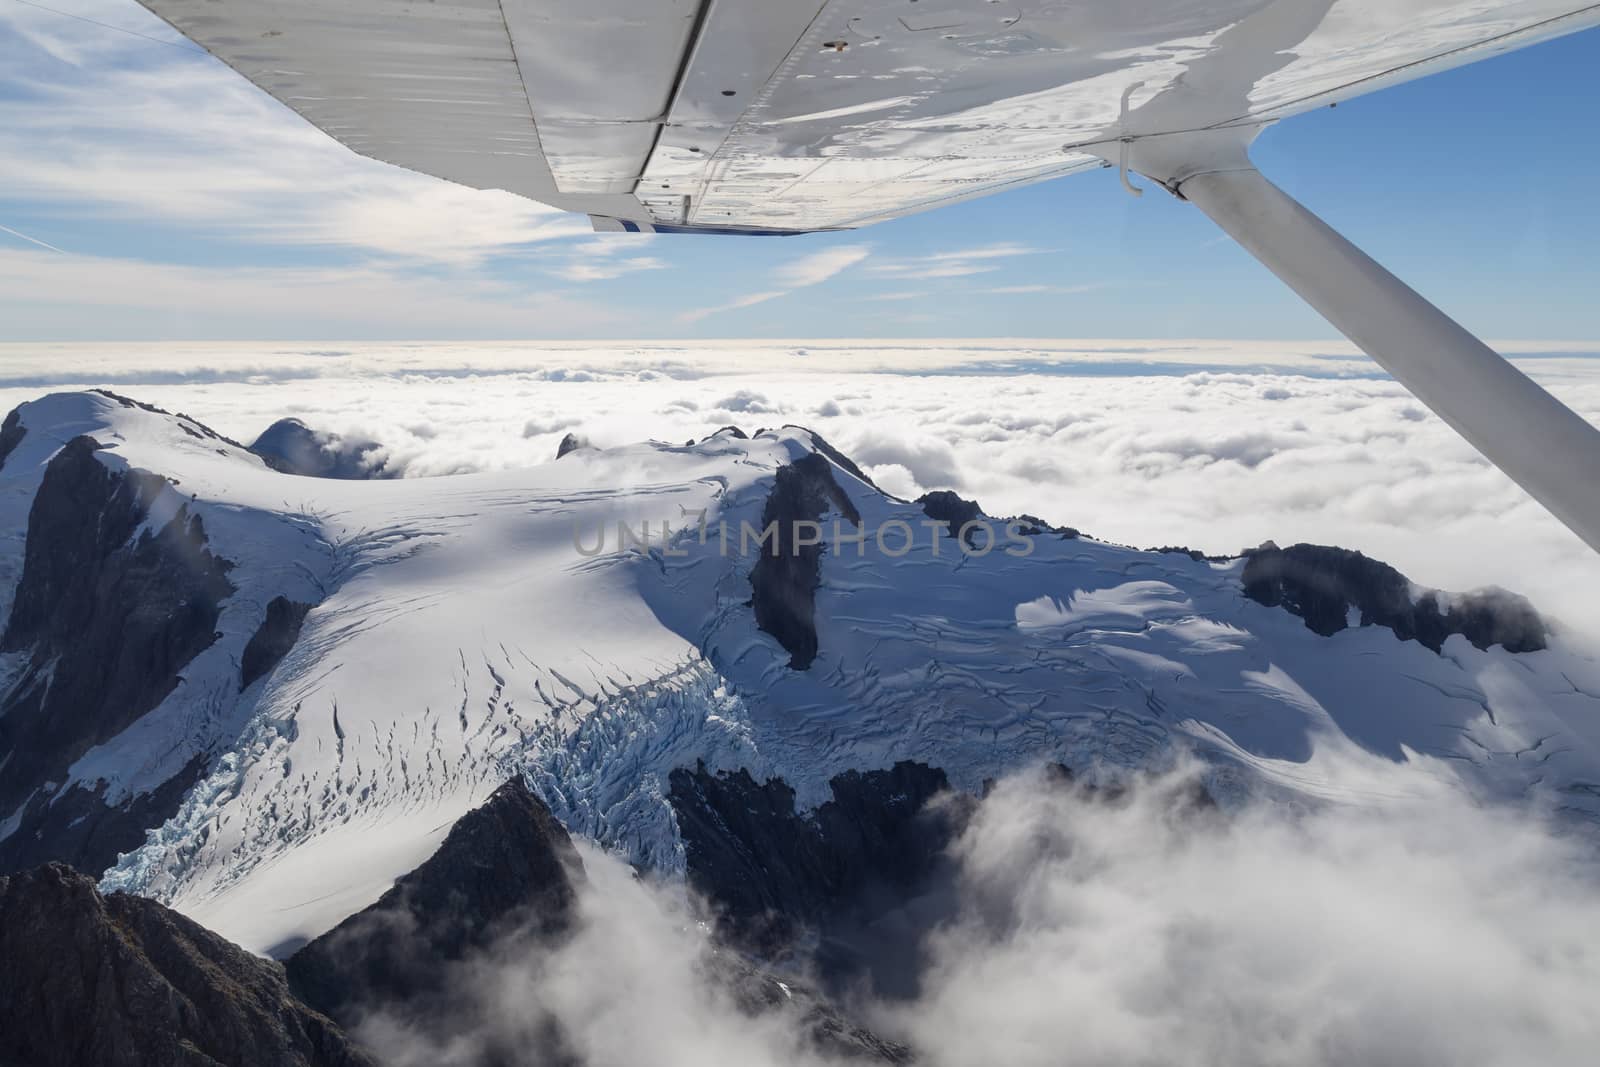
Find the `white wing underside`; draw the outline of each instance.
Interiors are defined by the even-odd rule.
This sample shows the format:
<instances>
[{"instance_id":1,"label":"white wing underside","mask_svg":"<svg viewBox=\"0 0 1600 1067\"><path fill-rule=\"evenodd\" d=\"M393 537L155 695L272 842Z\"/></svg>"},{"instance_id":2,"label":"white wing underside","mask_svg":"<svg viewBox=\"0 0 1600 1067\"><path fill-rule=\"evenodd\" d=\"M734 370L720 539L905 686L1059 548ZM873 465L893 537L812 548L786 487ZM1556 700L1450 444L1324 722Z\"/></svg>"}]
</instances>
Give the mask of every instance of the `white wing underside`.
<instances>
[{"instance_id":1,"label":"white wing underside","mask_svg":"<svg viewBox=\"0 0 1600 1067\"><path fill-rule=\"evenodd\" d=\"M1102 165L1092 147L1122 138L1227 125L1258 125L1427 73L1600 23L1600 4L1561 0L440 0L141 0L147 7L323 130L363 155L467 185L509 191L566 209L614 219L616 228L728 228L791 231L852 227Z\"/></svg>"}]
</instances>

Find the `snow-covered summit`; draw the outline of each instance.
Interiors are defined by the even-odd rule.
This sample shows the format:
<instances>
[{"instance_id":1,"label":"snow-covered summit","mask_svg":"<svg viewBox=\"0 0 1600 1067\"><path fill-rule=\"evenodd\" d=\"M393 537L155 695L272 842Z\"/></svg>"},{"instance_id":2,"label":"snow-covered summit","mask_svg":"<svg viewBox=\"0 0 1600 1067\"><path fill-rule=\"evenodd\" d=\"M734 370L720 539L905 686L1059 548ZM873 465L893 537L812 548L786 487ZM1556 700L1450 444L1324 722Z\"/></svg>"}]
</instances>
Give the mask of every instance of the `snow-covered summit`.
<instances>
[{"instance_id":1,"label":"snow-covered summit","mask_svg":"<svg viewBox=\"0 0 1600 1067\"><path fill-rule=\"evenodd\" d=\"M1542 799L1580 811L1600 810L1600 665L1550 634L1547 649L1517 652L1452 631L1429 647L1349 604L1345 627L1325 636L1291 611L1246 596L1243 561L1135 551L1029 524L984 523L960 538L932 525L922 507L882 494L806 429L576 451L532 469L413 480L331 481L289 476L195 422L103 394L60 394L23 406L0 438L0 607L41 580L23 572L49 553L27 537L41 497L98 514L114 496L139 514L124 544L84 549L112 589L136 559L152 573L209 557L220 575L204 631L169 612L150 625L189 657L143 679L151 707L103 709L112 732L49 741L63 768L0 815L0 849L44 848L90 826L127 843L104 883L156 896L251 949L282 952L364 907L431 853L455 819L519 771L571 828L669 872L683 863L665 778L675 768L741 769L788 782L804 807L825 801L833 775L920 761L967 790L1029 761L1139 766L1192 748L1213 764L1219 785L1336 798L1359 794L1376 765L1412 760L1440 787ZM69 652L35 643L8 650L0 736L0 786L9 779L14 714ZM109 474L99 497L67 492L60 456L77 445ZM788 539L776 559L758 536L776 521ZM795 523L814 523L821 545L796 544ZM52 810L83 812L75 832Z\"/></svg>"},{"instance_id":2,"label":"snow-covered summit","mask_svg":"<svg viewBox=\"0 0 1600 1067\"><path fill-rule=\"evenodd\" d=\"M361 437L351 437L314 429L298 418L286 417L276 421L259 435L249 448L274 469L285 473L339 479L368 479L394 476L385 467L386 451L380 443Z\"/></svg>"}]
</instances>

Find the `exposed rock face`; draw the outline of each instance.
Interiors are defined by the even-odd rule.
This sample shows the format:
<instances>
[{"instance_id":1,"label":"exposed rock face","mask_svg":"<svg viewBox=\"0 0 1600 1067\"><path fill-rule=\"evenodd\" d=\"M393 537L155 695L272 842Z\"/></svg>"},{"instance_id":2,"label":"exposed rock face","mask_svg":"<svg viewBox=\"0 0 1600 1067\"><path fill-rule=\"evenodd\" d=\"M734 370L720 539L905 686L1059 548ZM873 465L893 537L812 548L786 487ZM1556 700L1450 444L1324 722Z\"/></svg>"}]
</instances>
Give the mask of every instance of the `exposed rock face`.
<instances>
[{"instance_id":1,"label":"exposed rock face","mask_svg":"<svg viewBox=\"0 0 1600 1067\"><path fill-rule=\"evenodd\" d=\"M0 468L3 468L5 462L26 434L26 429L21 423L19 409L14 408L9 412L0 428Z\"/></svg>"},{"instance_id":2,"label":"exposed rock face","mask_svg":"<svg viewBox=\"0 0 1600 1067\"><path fill-rule=\"evenodd\" d=\"M1327 637L1347 627L1352 607L1359 612L1360 624L1388 626L1403 640L1415 640L1438 653L1447 637L1459 633L1480 650L1499 643L1511 652L1537 651L1546 647L1546 629L1542 619L1524 597L1496 589L1446 597L1441 607L1441 593L1417 589L1405 576L1392 567L1356 552L1332 547L1298 544L1282 550L1270 543L1248 553L1242 579L1246 594L1263 605L1282 607L1303 618L1310 629Z\"/></svg>"},{"instance_id":3,"label":"exposed rock face","mask_svg":"<svg viewBox=\"0 0 1600 1067\"><path fill-rule=\"evenodd\" d=\"M498 789L484 805L459 819L432 858L402 878L376 903L295 952L285 965L294 990L308 1003L342 1021L351 1022L374 1006L426 1013L425 998L440 993L447 965L508 936L536 941L560 936L574 920L578 888L585 881L581 861L565 829L517 776Z\"/></svg>"},{"instance_id":4,"label":"exposed rock face","mask_svg":"<svg viewBox=\"0 0 1600 1067\"><path fill-rule=\"evenodd\" d=\"M1014 524L1018 533L1024 536L1040 536L1047 533L1054 534L1063 539L1076 539L1083 535L1077 528L1053 524L1037 516L1024 513L1013 517L1006 521Z\"/></svg>"},{"instance_id":5,"label":"exposed rock face","mask_svg":"<svg viewBox=\"0 0 1600 1067\"><path fill-rule=\"evenodd\" d=\"M750 576L753 593L752 603L758 627L773 636L791 655L790 668L806 670L815 658L819 647L815 626L814 592L820 583L821 544L801 544L801 523L820 523L830 509L859 528L860 514L834 478L831 464L823 455L812 453L778 469L761 517L762 528L775 527L775 541L762 548Z\"/></svg>"},{"instance_id":6,"label":"exposed rock face","mask_svg":"<svg viewBox=\"0 0 1600 1067\"><path fill-rule=\"evenodd\" d=\"M841 1015L824 996L790 976L782 978L725 954L720 959L722 966L708 976L728 990L733 1001L744 1014L754 1017L778 1014L788 1015L816 1050L831 1061L836 1060L898 1064L914 1062L914 1056L909 1048L887 1040Z\"/></svg>"},{"instance_id":7,"label":"exposed rock face","mask_svg":"<svg viewBox=\"0 0 1600 1067\"><path fill-rule=\"evenodd\" d=\"M262 458L267 464L280 472L315 477L350 480L377 479L394 477L394 472L387 470L383 461L383 446L378 442L312 429L297 418L283 418L274 423L257 438L249 450Z\"/></svg>"},{"instance_id":8,"label":"exposed rock face","mask_svg":"<svg viewBox=\"0 0 1600 1067\"><path fill-rule=\"evenodd\" d=\"M875 485L870 477L851 459L828 442L818 433L805 427L795 427L804 430L811 438L814 447L836 465L858 479L869 485Z\"/></svg>"},{"instance_id":9,"label":"exposed rock face","mask_svg":"<svg viewBox=\"0 0 1600 1067\"><path fill-rule=\"evenodd\" d=\"M268 602L265 620L246 645L241 658L241 691L247 688L257 679L270 672L285 656L298 638L305 618L312 605L294 602L281 595Z\"/></svg>"},{"instance_id":10,"label":"exposed rock face","mask_svg":"<svg viewBox=\"0 0 1600 1067\"><path fill-rule=\"evenodd\" d=\"M183 413L173 413L155 405L139 401L127 396L119 394L107 389L94 389L89 392L109 398L125 408L137 409L152 413L169 417L182 432L193 438L212 441L246 451L246 446L231 438L219 433L207 425Z\"/></svg>"},{"instance_id":11,"label":"exposed rock face","mask_svg":"<svg viewBox=\"0 0 1600 1067\"><path fill-rule=\"evenodd\" d=\"M1232 557L1208 554L1185 546L1165 545L1151 548L1147 551L1155 553L1185 555L1197 562L1228 562Z\"/></svg>"},{"instance_id":12,"label":"exposed rock face","mask_svg":"<svg viewBox=\"0 0 1600 1067\"><path fill-rule=\"evenodd\" d=\"M930 519L948 524L948 536L960 538L962 529L967 523L987 519L977 501L963 498L950 490L936 490L924 494L915 501ZM1049 533L1065 539L1074 539L1080 537L1080 531L1072 527L1055 525L1035 516L1024 514L1008 519L995 520L999 525L1012 527L1020 536L1039 536ZM971 547L981 549L989 535L970 530L963 540Z\"/></svg>"},{"instance_id":13,"label":"exposed rock face","mask_svg":"<svg viewBox=\"0 0 1600 1067\"><path fill-rule=\"evenodd\" d=\"M757 783L746 771L712 774L703 766L671 773L669 795L684 842L689 882L717 906L726 935L763 956L776 955L808 928L848 940L848 931L930 888L942 868L944 850L970 814L973 798L952 794L945 803L928 803L949 789L943 771L904 761L888 770L844 773L831 779L832 798L807 816L796 812L794 791L780 779Z\"/></svg>"},{"instance_id":14,"label":"exposed rock face","mask_svg":"<svg viewBox=\"0 0 1600 1067\"><path fill-rule=\"evenodd\" d=\"M30 511L22 574L0 651L26 655L25 665L0 705L0 811L11 811L48 781L60 781L71 762L95 745L111 738L161 702L178 685L181 669L214 642L222 602L235 591L226 576L233 564L210 553L201 520L183 507L155 533L146 528L152 503L169 485L163 478L140 470L115 471L95 457L100 445L90 437L71 440L48 464ZM141 840L143 831L114 818L75 836L75 842L49 841L40 856L29 842L51 818L43 793L34 799L15 834L0 845L0 870L11 868L20 859L60 858L96 872Z\"/></svg>"},{"instance_id":15,"label":"exposed rock face","mask_svg":"<svg viewBox=\"0 0 1600 1067\"><path fill-rule=\"evenodd\" d=\"M982 519L983 513L976 500L967 500L948 490L938 490L924 494L915 501L929 518L948 525L947 536L960 538L972 547L980 543L976 531L970 530L962 538L961 529L968 523Z\"/></svg>"},{"instance_id":16,"label":"exposed rock face","mask_svg":"<svg viewBox=\"0 0 1600 1067\"><path fill-rule=\"evenodd\" d=\"M585 448L591 447L588 439L570 431L562 439L558 446L556 458L560 459L572 452Z\"/></svg>"},{"instance_id":17,"label":"exposed rock face","mask_svg":"<svg viewBox=\"0 0 1600 1067\"><path fill-rule=\"evenodd\" d=\"M564 1040L561 1023L543 1003L530 999L519 1007L524 1019L534 1022L509 1040L485 1013L500 1010L495 1003L484 1004L484 975L521 974L543 954L557 948L578 923L578 896L588 885L581 861L565 830L518 777L511 779L481 807L460 819L432 858L403 878L377 903L301 949L287 961L286 970L295 994L346 1025L376 1024L376 1032L386 1032L386 1020L399 1019L436 1037L454 1033L470 1035L478 1048L474 1062L497 1067L533 1062L575 1066L580 1062ZM839 1058L896 1063L909 1059L906 1050L841 1017L823 997L792 980L782 981L735 953L717 952L706 959L706 980L720 984L748 1015L789 1014L817 1048Z\"/></svg>"},{"instance_id":18,"label":"exposed rock face","mask_svg":"<svg viewBox=\"0 0 1600 1067\"><path fill-rule=\"evenodd\" d=\"M54 860L64 860L87 872L99 873L114 863L120 853L131 850L143 841L148 828L159 825L179 808L184 794L205 774L207 759L199 755L177 773L155 789L112 806L106 803L104 784L92 790L77 784L53 795L41 790L24 808L18 830L0 843L0 871L18 871Z\"/></svg>"},{"instance_id":19,"label":"exposed rock face","mask_svg":"<svg viewBox=\"0 0 1600 1067\"><path fill-rule=\"evenodd\" d=\"M374 1062L357 1049L334 1023L293 998L280 966L249 954L154 901L118 894L100 896L91 880L62 865L54 864L0 879L0 1062L38 1067L216 1067L370 1067Z\"/></svg>"}]
</instances>

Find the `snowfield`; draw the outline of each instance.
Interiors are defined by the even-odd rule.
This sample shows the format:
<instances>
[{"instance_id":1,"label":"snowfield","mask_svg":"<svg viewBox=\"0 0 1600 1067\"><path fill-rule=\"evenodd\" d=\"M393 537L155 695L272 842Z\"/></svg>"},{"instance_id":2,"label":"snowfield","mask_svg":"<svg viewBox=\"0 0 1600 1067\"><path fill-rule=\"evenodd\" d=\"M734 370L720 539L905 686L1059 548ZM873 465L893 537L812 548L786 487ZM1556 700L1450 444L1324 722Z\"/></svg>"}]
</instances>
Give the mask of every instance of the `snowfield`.
<instances>
[{"instance_id":1,"label":"snowfield","mask_svg":"<svg viewBox=\"0 0 1600 1067\"><path fill-rule=\"evenodd\" d=\"M96 393L55 394L20 409L25 434L0 471L0 594L8 603L20 569L30 501L54 452L79 433L97 438L101 463L152 471L170 480L151 524L186 507L202 518L211 552L234 563L218 639L183 670L183 682L155 710L75 762L68 783L104 784L108 803L150 791L198 756L207 767L173 816L104 876L103 887L153 895L250 950L281 955L368 904L431 853L454 820L519 771L572 830L668 875L684 867L664 777L675 767L741 768L789 782L804 807L826 800L830 776L914 759L940 768L967 791L1034 761L1057 760L1077 770L1165 765L1187 751L1206 761L1219 796L1268 793L1306 802L1356 803L1395 780L1383 768L1410 762L1409 787L1461 791L1476 799L1521 798L1589 820L1600 814L1600 664L1553 631L1546 651L1479 650L1456 634L1437 652L1371 624L1320 637L1295 615L1244 596L1240 560L1212 562L1040 532L1027 555L964 553L955 539L923 537L904 556L882 552L873 539L825 551L814 605L818 653L808 670L790 669L790 652L754 623L749 555L698 536L698 522L759 525L778 470L817 448L806 429L581 451L529 469L386 481L332 481L286 475L193 422ZM242 651L278 596L313 605L290 652L270 673L239 692ZM831 472L869 532L897 520L923 531L924 512L835 466ZM618 546L616 523L653 532L648 549ZM598 530L609 531L603 551L586 555Z\"/></svg>"}]
</instances>

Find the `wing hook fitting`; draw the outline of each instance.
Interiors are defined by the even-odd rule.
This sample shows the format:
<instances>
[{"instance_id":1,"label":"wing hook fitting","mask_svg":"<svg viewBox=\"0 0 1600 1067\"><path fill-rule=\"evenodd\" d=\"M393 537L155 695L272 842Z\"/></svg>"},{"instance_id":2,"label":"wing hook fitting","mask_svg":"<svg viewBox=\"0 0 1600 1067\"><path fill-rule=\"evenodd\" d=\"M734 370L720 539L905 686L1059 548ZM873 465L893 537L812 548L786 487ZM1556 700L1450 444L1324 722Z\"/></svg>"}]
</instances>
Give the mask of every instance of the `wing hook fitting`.
<instances>
[{"instance_id":1,"label":"wing hook fitting","mask_svg":"<svg viewBox=\"0 0 1600 1067\"><path fill-rule=\"evenodd\" d=\"M1123 91L1120 104L1119 173L1121 184L1133 197L1142 197L1144 190L1131 182L1129 175L1129 166L1130 146L1133 140L1128 131L1129 103L1132 94L1143 85L1143 81L1130 84Z\"/></svg>"}]
</instances>

